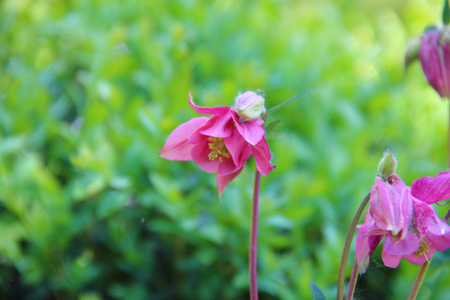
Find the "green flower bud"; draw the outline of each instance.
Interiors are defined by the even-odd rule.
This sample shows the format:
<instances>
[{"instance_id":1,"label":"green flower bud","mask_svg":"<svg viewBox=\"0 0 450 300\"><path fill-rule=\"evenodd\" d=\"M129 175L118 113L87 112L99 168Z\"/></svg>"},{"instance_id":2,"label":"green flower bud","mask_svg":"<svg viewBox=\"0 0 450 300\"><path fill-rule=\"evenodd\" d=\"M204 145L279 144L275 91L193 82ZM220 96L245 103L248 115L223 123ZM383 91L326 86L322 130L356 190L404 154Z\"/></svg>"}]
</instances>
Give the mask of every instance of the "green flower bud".
<instances>
[{"instance_id":1,"label":"green flower bud","mask_svg":"<svg viewBox=\"0 0 450 300\"><path fill-rule=\"evenodd\" d=\"M383 157L380 161L378 167L378 171L380 174L382 178L386 180L391 175L395 174L397 167L398 163L396 159L390 151L388 148L387 152L384 153Z\"/></svg>"},{"instance_id":2,"label":"green flower bud","mask_svg":"<svg viewBox=\"0 0 450 300\"><path fill-rule=\"evenodd\" d=\"M261 117L266 111L264 105L265 99L261 96L252 91L248 91L238 95L236 99L235 108L236 111L241 118L246 120L257 119Z\"/></svg>"}]
</instances>

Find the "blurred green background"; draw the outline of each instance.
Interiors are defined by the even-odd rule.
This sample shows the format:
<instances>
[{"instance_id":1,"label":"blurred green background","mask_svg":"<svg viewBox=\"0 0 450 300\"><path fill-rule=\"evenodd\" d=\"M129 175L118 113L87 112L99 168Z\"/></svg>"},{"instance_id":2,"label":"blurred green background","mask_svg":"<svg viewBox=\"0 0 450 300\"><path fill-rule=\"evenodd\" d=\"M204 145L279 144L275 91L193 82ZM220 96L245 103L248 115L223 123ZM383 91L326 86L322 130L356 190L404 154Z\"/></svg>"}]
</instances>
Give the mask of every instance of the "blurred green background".
<instances>
[{"instance_id":1,"label":"blurred green background","mask_svg":"<svg viewBox=\"0 0 450 300\"><path fill-rule=\"evenodd\" d=\"M325 87L278 110L269 120L283 120L268 140L277 169L262 180L258 262L260 299L312 299L308 281L316 281L330 300L335 296L337 276L345 235L358 206L373 185L377 164L383 153L389 147L399 161L398 173L409 186L417 177L432 176L447 169L447 143L448 105L428 86L417 62L405 75L402 57L409 39L420 34L426 25L440 20L442 0L408 0L222 1L190 0L168 1L150 0L109 1L2 0L0 8L0 299L248 299L248 246L254 162L252 158L242 174L226 188L220 204L214 175L204 173L192 162L171 162L156 156L170 132L181 123L199 115L188 105L188 91L193 90L196 103L203 106L231 105L239 90L263 89L267 107L274 106L310 88ZM385 268L377 250L366 274L358 280L357 299L405 299L420 268L403 260L398 269ZM447 299L450 292L450 252L436 253L418 298L422 299ZM442 217L448 207L436 207ZM349 261L354 259L354 246Z\"/></svg>"}]
</instances>

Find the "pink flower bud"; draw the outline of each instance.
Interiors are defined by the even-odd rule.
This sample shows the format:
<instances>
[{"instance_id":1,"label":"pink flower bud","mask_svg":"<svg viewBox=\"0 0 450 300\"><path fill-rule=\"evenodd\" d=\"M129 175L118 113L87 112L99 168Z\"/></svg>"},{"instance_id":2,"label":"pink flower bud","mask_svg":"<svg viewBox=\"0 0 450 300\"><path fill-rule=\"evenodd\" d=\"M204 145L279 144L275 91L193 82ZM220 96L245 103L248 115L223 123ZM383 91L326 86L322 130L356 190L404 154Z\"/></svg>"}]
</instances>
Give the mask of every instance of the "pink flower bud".
<instances>
[{"instance_id":1,"label":"pink flower bud","mask_svg":"<svg viewBox=\"0 0 450 300\"><path fill-rule=\"evenodd\" d=\"M266 111L264 105L265 99L261 96L252 91L248 91L238 95L236 99L235 107L234 107L236 111L241 118L246 120L257 119L261 117Z\"/></svg>"},{"instance_id":2,"label":"pink flower bud","mask_svg":"<svg viewBox=\"0 0 450 300\"><path fill-rule=\"evenodd\" d=\"M442 98L450 96L450 28L446 26L441 28L427 31L424 34L421 38L421 42L419 54L419 58L421 62L423 71L429 84L435 89Z\"/></svg>"}]
</instances>

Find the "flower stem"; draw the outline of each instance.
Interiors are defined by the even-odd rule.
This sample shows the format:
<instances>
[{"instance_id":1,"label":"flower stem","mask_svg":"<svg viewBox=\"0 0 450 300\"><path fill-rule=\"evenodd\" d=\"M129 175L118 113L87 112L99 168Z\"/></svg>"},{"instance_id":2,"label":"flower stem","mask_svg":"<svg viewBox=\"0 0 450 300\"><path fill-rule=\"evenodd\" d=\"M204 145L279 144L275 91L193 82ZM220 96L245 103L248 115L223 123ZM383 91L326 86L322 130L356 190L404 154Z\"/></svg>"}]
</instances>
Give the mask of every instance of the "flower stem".
<instances>
[{"instance_id":1,"label":"flower stem","mask_svg":"<svg viewBox=\"0 0 450 300\"><path fill-rule=\"evenodd\" d=\"M256 170L255 177L253 197L252 213L251 220L250 248L249 251L249 263L250 285L250 300L258 300L257 273L257 245L258 223L258 215L259 197L261 174L258 170Z\"/></svg>"},{"instance_id":2,"label":"flower stem","mask_svg":"<svg viewBox=\"0 0 450 300\"><path fill-rule=\"evenodd\" d=\"M354 233L356 229L357 224L365 208L369 201L370 197L370 192L364 199L361 204L357 211L348 231L341 260L341 263L339 271L337 286L337 300L341 300L343 296L344 285L345 277L345 272L349 253Z\"/></svg>"},{"instance_id":3,"label":"flower stem","mask_svg":"<svg viewBox=\"0 0 450 300\"><path fill-rule=\"evenodd\" d=\"M355 288L358 275L358 263L356 257L355 260L351 276L348 286L346 300L352 300L353 298Z\"/></svg>"},{"instance_id":4,"label":"flower stem","mask_svg":"<svg viewBox=\"0 0 450 300\"><path fill-rule=\"evenodd\" d=\"M423 264L420 270L412 289L407 299L408 300L412 300L416 299L417 296L422 283L428 268L430 264L432 258L431 258Z\"/></svg>"},{"instance_id":5,"label":"flower stem","mask_svg":"<svg viewBox=\"0 0 450 300\"><path fill-rule=\"evenodd\" d=\"M317 90L322 89L324 88L322 87L317 87L319 88L314 88L301 93L287 100L282 103L275 106L271 108L266 111L266 115L267 115L275 111L283 106L288 103L304 95Z\"/></svg>"},{"instance_id":6,"label":"flower stem","mask_svg":"<svg viewBox=\"0 0 450 300\"><path fill-rule=\"evenodd\" d=\"M448 102L447 100L449 107L448 112L449 110L448 119L448 166L450 169L450 99Z\"/></svg>"}]
</instances>

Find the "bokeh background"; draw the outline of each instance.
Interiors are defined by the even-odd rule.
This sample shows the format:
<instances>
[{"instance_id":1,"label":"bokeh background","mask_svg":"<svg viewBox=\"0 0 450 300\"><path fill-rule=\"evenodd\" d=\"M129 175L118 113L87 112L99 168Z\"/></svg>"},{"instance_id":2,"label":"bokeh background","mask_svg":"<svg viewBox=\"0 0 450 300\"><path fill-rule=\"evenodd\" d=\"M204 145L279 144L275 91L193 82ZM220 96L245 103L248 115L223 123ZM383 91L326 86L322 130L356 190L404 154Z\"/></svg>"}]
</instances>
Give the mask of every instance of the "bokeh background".
<instances>
[{"instance_id":1,"label":"bokeh background","mask_svg":"<svg viewBox=\"0 0 450 300\"><path fill-rule=\"evenodd\" d=\"M335 296L337 275L345 236L356 209L373 184L379 159L389 147L399 161L398 173L408 185L421 176L432 176L447 169L447 143L448 105L428 85L417 62L405 74L402 57L409 39L421 34L424 27L441 19L442 0L334 0L296 1L280 0L246 1L73 0L2 0L0 7L0 299L248 299L248 247L254 162L251 158L243 173L226 188L220 204L214 175L204 173L192 162L171 162L156 156L170 132L179 124L199 115L188 105L188 91L193 90L196 103L203 106L232 105L238 91L262 89L269 108L311 88L325 87L278 110L268 121L282 120L268 140L277 169L262 181L258 256L260 299L312 299L308 281L316 282L330 300ZM377 250L366 274L357 281L357 299L405 299L420 268L403 260L397 270L384 267ZM450 292L450 252L436 253L418 298L422 299L447 299ZM436 208L443 218L449 206ZM347 266L347 279L353 266ZM354 259L354 246L349 261Z\"/></svg>"}]
</instances>

